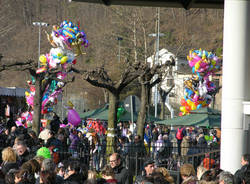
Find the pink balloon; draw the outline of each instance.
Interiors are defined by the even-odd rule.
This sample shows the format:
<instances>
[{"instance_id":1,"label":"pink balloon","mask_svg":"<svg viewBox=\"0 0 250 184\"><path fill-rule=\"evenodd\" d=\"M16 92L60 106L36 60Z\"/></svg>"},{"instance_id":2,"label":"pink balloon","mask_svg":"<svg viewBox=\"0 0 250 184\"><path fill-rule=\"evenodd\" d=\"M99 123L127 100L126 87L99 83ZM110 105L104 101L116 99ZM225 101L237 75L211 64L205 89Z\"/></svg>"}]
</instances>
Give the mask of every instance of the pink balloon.
<instances>
[{"instance_id":1,"label":"pink balloon","mask_svg":"<svg viewBox=\"0 0 250 184\"><path fill-rule=\"evenodd\" d=\"M81 120L81 119L78 113L73 109L69 109L68 112L68 122L72 124L74 126L78 126L80 124Z\"/></svg>"},{"instance_id":2,"label":"pink balloon","mask_svg":"<svg viewBox=\"0 0 250 184\"><path fill-rule=\"evenodd\" d=\"M60 124L60 128L66 128L66 125L64 124Z\"/></svg>"},{"instance_id":3,"label":"pink balloon","mask_svg":"<svg viewBox=\"0 0 250 184\"><path fill-rule=\"evenodd\" d=\"M17 121L15 122L17 126L23 126L23 124L19 121Z\"/></svg>"}]
</instances>

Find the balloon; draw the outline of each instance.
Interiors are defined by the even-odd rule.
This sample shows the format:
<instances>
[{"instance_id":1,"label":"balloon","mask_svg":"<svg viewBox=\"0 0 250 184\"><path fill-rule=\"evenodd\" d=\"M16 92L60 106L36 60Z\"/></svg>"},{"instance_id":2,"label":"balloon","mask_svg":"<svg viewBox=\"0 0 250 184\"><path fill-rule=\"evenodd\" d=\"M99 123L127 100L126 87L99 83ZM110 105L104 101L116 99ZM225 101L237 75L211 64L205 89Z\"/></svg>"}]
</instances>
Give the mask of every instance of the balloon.
<instances>
[{"instance_id":1,"label":"balloon","mask_svg":"<svg viewBox=\"0 0 250 184\"><path fill-rule=\"evenodd\" d=\"M221 58L216 56L212 53L205 50L200 49L198 50L191 50L189 51L189 55L187 57L189 66L191 67L192 71L196 76L194 76L190 79L184 81L185 91L184 95L184 99L181 99L181 104L180 111L182 112L180 115L190 114L188 113L192 110L193 110L208 106L211 102L212 100L211 95L215 93L216 86L215 85L212 81L212 77L215 73L215 72L219 70L221 66Z\"/></svg>"},{"instance_id":2,"label":"balloon","mask_svg":"<svg viewBox=\"0 0 250 184\"><path fill-rule=\"evenodd\" d=\"M191 110L195 110L196 109L196 105L194 104L191 105Z\"/></svg>"},{"instance_id":3,"label":"balloon","mask_svg":"<svg viewBox=\"0 0 250 184\"><path fill-rule=\"evenodd\" d=\"M126 110L122 107L119 107L117 110L117 121L119 122L120 121L120 117L125 111Z\"/></svg>"},{"instance_id":4,"label":"balloon","mask_svg":"<svg viewBox=\"0 0 250 184\"><path fill-rule=\"evenodd\" d=\"M182 106L181 105L180 109L182 112L186 112L186 107Z\"/></svg>"},{"instance_id":5,"label":"balloon","mask_svg":"<svg viewBox=\"0 0 250 184\"><path fill-rule=\"evenodd\" d=\"M60 124L60 128L66 128L66 125L64 124Z\"/></svg>"},{"instance_id":6,"label":"balloon","mask_svg":"<svg viewBox=\"0 0 250 184\"><path fill-rule=\"evenodd\" d=\"M30 93L28 91L25 91L25 96L28 96L26 97L30 96Z\"/></svg>"},{"instance_id":7,"label":"balloon","mask_svg":"<svg viewBox=\"0 0 250 184\"><path fill-rule=\"evenodd\" d=\"M200 105L197 105L197 109L200 109L202 106L202 104L198 104Z\"/></svg>"},{"instance_id":8,"label":"balloon","mask_svg":"<svg viewBox=\"0 0 250 184\"><path fill-rule=\"evenodd\" d=\"M187 105L188 106L185 106L186 111L189 112L191 109L191 107Z\"/></svg>"},{"instance_id":9,"label":"balloon","mask_svg":"<svg viewBox=\"0 0 250 184\"><path fill-rule=\"evenodd\" d=\"M63 64L67 62L68 58L67 56L63 56L61 59L61 62L59 63Z\"/></svg>"},{"instance_id":10,"label":"balloon","mask_svg":"<svg viewBox=\"0 0 250 184\"><path fill-rule=\"evenodd\" d=\"M191 104L191 100L189 98L187 101L188 106L189 105Z\"/></svg>"},{"instance_id":11,"label":"balloon","mask_svg":"<svg viewBox=\"0 0 250 184\"><path fill-rule=\"evenodd\" d=\"M73 109L68 109L68 122L74 126L75 127L79 125L81 121L81 119L78 113Z\"/></svg>"},{"instance_id":12,"label":"balloon","mask_svg":"<svg viewBox=\"0 0 250 184\"><path fill-rule=\"evenodd\" d=\"M17 121L15 122L17 126L23 126L23 124L19 121Z\"/></svg>"},{"instance_id":13,"label":"balloon","mask_svg":"<svg viewBox=\"0 0 250 184\"><path fill-rule=\"evenodd\" d=\"M181 100L181 104L182 106L186 106L187 103L185 99L182 98Z\"/></svg>"},{"instance_id":14,"label":"balloon","mask_svg":"<svg viewBox=\"0 0 250 184\"><path fill-rule=\"evenodd\" d=\"M47 60L45 55L42 55L39 57L40 65L46 65Z\"/></svg>"},{"instance_id":15,"label":"balloon","mask_svg":"<svg viewBox=\"0 0 250 184\"><path fill-rule=\"evenodd\" d=\"M37 74L45 72L47 69L45 66L42 67L36 70L36 72Z\"/></svg>"}]
</instances>

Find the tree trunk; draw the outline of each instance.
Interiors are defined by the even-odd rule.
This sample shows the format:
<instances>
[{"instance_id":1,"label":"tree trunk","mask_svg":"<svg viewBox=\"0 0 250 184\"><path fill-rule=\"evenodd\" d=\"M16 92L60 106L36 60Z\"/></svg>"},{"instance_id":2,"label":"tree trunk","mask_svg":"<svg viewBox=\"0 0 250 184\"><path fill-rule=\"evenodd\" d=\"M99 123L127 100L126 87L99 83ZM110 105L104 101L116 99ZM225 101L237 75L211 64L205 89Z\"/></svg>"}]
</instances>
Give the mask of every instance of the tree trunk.
<instances>
[{"instance_id":1,"label":"tree trunk","mask_svg":"<svg viewBox=\"0 0 250 184\"><path fill-rule=\"evenodd\" d=\"M109 94L107 90L108 89L103 88L104 97L104 101L106 105L107 104L109 100Z\"/></svg>"},{"instance_id":2,"label":"tree trunk","mask_svg":"<svg viewBox=\"0 0 250 184\"><path fill-rule=\"evenodd\" d=\"M142 84L141 87L141 102L139 115L137 121L137 135L141 135L140 136L143 140L144 134L144 127L146 119L146 115L148 103L147 104L148 94L148 85L146 84Z\"/></svg>"},{"instance_id":3,"label":"tree trunk","mask_svg":"<svg viewBox=\"0 0 250 184\"><path fill-rule=\"evenodd\" d=\"M164 95L160 95L161 101L161 106L160 119L162 119L163 120L165 116L165 105L166 97L168 96Z\"/></svg>"},{"instance_id":4,"label":"tree trunk","mask_svg":"<svg viewBox=\"0 0 250 184\"><path fill-rule=\"evenodd\" d=\"M159 92L161 101L161 109L160 118L163 119L165 118L165 103L168 95L174 87L174 85L172 85L168 91L164 91L163 89L159 88Z\"/></svg>"},{"instance_id":5,"label":"tree trunk","mask_svg":"<svg viewBox=\"0 0 250 184\"><path fill-rule=\"evenodd\" d=\"M107 144L106 151L107 155L111 154L115 152L116 152L117 133L117 112L119 96L118 94L114 94L111 92L109 92L109 105L108 122L107 139Z\"/></svg>"},{"instance_id":6,"label":"tree trunk","mask_svg":"<svg viewBox=\"0 0 250 184\"><path fill-rule=\"evenodd\" d=\"M39 135L40 131L41 113L42 96L41 86L41 83L42 81L38 76L36 79L35 88L36 90L34 98L34 112L33 117L32 130L36 132L37 135Z\"/></svg>"}]
</instances>

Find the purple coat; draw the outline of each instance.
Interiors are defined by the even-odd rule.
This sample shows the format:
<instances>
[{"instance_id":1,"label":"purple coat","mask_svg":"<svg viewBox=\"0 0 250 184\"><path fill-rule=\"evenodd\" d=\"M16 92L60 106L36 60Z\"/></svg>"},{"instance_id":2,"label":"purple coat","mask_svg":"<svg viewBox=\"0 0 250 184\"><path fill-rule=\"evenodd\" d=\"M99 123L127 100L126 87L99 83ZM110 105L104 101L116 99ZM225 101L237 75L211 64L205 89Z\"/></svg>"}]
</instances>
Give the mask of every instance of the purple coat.
<instances>
[{"instance_id":1,"label":"purple coat","mask_svg":"<svg viewBox=\"0 0 250 184\"><path fill-rule=\"evenodd\" d=\"M77 150L78 144L80 140L78 136L74 134L71 133L69 137L71 143L70 144L69 149L73 150Z\"/></svg>"}]
</instances>

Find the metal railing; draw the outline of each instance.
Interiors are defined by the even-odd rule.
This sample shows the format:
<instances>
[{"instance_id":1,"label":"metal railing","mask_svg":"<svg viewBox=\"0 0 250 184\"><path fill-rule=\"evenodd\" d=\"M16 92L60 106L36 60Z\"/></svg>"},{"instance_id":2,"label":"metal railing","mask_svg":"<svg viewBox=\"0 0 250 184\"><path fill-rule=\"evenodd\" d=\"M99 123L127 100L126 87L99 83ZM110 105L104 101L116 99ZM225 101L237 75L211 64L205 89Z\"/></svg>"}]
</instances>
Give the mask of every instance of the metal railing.
<instances>
[{"instance_id":1,"label":"metal railing","mask_svg":"<svg viewBox=\"0 0 250 184\"><path fill-rule=\"evenodd\" d=\"M123 165L129 170L129 177L134 179L134 176L140 175L143 171L143 165L146 160L150 159L154 159L157 166L160 167L165 167L170 173L174 178L177 184L181 182L181 179L179 171L181 165L185 163L189 163L193 165L195 169L198 167L205 157L211 159L215 160L216 163L219 164L220 154L220 150L218 149L215 150L211 148L205 147L207 148L197 147L191 149L205 150L203 152L195 154L179 156L177 152L173 151L178 149L175 147L169 147L165 150L170 150L170 154L166 155L166 157L162 156L160 157L151 150L155 150L153 147L148 150L148 152L145 148L145 153L139 152L129 152L129 151L125 154L121 154L122 160ZM109 156L105 152L101 152L93 153L92 151L85 148L78 148L76 152L69 152L68 150L64 150L60 151L60 156L62 160L71 157L78 159L83 163L89 166L89 169L93 169L100 170L104 165L108 163ZM138 147L132 146L127 147L128 150L132 150ZM210 169L213 165L209 163Z\"/></svg>"}]
</instances>

